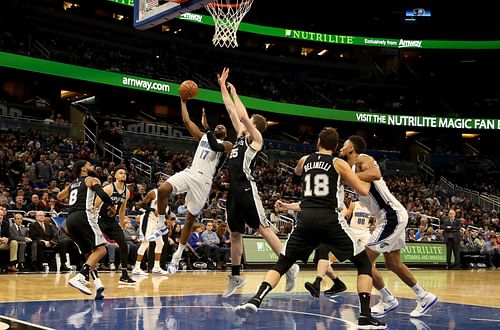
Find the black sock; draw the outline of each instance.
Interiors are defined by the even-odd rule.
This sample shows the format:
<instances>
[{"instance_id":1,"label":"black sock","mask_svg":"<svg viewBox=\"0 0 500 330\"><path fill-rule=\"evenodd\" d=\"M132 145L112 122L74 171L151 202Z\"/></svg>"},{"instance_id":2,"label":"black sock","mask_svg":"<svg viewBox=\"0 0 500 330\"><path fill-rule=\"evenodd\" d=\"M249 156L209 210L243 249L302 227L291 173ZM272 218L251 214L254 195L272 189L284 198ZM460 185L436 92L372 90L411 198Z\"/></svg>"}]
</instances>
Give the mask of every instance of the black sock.
<instances>
[{"instance_id":1,"label":"black sock","mask_svg":"<svg viewBox=\"0 0 500 330\"><path fill-rule=\"evenodd\" d=\"M340 286L343 282L341 281L339 277L338 277L333 280L333 281L336 286Z\"/></svg>"},{"instance_id":2,"label":"black sock","mask_svg":"<svg viewBox=\"0 0 500 330\"><path fill-rule=\"evenodd\" d=\"M251 298L251 302L252 301L259 307L266 295L272 290L272 286L268 283L266 282L262 282L255 296Z\"/></svg>"},{"instance_id":3,"label":"black sock","mask_svg":"<svg viewBox=\"0 0 500 330\"><path fill-rule=\"evenodd\" d=\"M318 276L317 276L313 284L314 287L320 287L320 284L322 280L322 277Z\"/></svg>"},{"instance_id":4,"label":"black sock","mask_svg":"<svg viewBox=\"0 0 500 330\"><path fill-rule=\"evenodd\" d=\"M359 295L360 307L361 307L360 314L362 316L370 317L371 316L370 299L370 293L365 292L361 292L357 294Z\"/></svg>"},{"instance_id":5,"label":"black sock","mask_svg":"<svg viewBox=\"0 0 500 330\"><path fill-rule=\"evenodd\" d=\"M122 274L122 277L127 277L128 275L127 269L123 269L121 270Z\"/></svg>"},{"instance_id":6,"label":"black sock","mask_svg":"<svg viewBox=\"0 0 500 330\"><path fill-rule=\"evenodd\" d=\"M89 280L89 274L91 270L91 268L86 262L82 267L80 271L80 273L84 275L87 281Z\"/></svg>"},{"instance_id":7,"label":"black sock","mask_svg":"<svg viewBox=\"0 0 500 330\"><path fill-rule=\"evenodd\" d=\"M231 275L235 276L239 276L240 275L241 265L232 265L231 271Z\"/></svg>"},{"instance_id":8,"label":"black sock","mask_svg":"<svg viewBox=\"0 0 500 330\"><path fill-rule=\"evenodd\" d=\"M93 280L95 280L95 279L99 278L99 277L98 273L96 269L92 269L94 270L91 270L90 275L91 275Z\"/></svg>"}]
</instances>

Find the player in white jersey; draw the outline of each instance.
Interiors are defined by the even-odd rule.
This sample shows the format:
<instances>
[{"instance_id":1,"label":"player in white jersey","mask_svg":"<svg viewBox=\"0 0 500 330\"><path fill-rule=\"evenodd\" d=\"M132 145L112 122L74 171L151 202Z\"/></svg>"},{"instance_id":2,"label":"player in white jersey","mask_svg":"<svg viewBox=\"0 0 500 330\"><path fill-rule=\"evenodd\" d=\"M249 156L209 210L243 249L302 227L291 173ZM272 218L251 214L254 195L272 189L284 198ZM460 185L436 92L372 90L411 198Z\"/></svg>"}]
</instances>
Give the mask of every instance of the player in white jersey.
<instances>
[{"instance_id":1,"label":"player in white jersey","mask_svg":"<svg viewBox=\"0 0 500 330\"><path fill-rule=\"evenodd\" d=\"M148 274L141 269L140 266L144 255L149 246L149 242L146 238L154 233L158 225L157 197L158 195L156 188L149 191L142 202L142 208L147 211L140 216L140 230L139 228L141 244L137 252L137 257L134 269L132 270L132 274L138 276L147 276ZM160 267L160 261L162 250L164 246L163 238L160 234L155 240L154 265L151 271L153 275L166 275L168 272ZM163 181L158 181L159 186Z\"/></svg>"},{"instance_id":2,"label":"player in white jersey","mask_svg":"<svg viewBox=\"0 0 500 330\"><path fill-rule=\"evenodd\" d=\"M208 130L205 134L201 132L199 128L190 118L186 104L186 100L181 99L181 109L183 121L190 134L199 142L190 167L172 176L158 188L158 225L161 226L159 230L155 232L146 239L153 241L167 232L167 227L165 223L165 211L168 205L168 199L171 193L175 194L186 193L186 203L187 209L184 226L182 230L181 236L178 248L174 254L167 270L171 273L176 273L185 246L192 231L192 227L195 220L195 216L199 214L208 199L213 179L223 164L227 155L231 152L232 147L232 143L223 140L227 133L224 125L217 125L214 131ZM202 122L205 129L209 129L204 109L203 111Z\"/></svg>"},{"instance_id":3,"label":"player in white jersey","mask_svg":"<svg viewBox=\"0 0 500 330\"><path fill-rule=\"evenodd\" d=\"M355 172L362 181L372 182L368 196L359 196L360 201L367 207L371 215L375 217L376 227L366 246L367 253L373 265L372 273L374 287L379 290L382 300L371 309L374 317L382 317L399 307L398 301L386 287L382 277L375 267L375 260L380 253L384 254L385 263L387 268L392 271L408 286L414 291L417 297L417 307L410 313L410 317L421 317L438 301L437 297L420 286L413 274L400 259L400 250L405 247L405 229L408 222L408 212L389 190L381 175L380 169L372 157L363 153L366 148L366 142L362 137L354 135L346 140L340 152L340 157L345 157L350 165L355 167Z\"/></svg>"},{"instance_id":4,"label":"player in white jersey","mask_svg":"<svg viewBox=\"0 0 500 330\"><path fill-rule=\"evenodd\" d=\"M350 221L350 226L355 234L358 240L362 246L366 246L371 236L369 231L370 221L370 213L368 209L362 202L358 201L352 201L350 205L348 213L350 213L351 218Z\"/></svg>"}]
</instances>

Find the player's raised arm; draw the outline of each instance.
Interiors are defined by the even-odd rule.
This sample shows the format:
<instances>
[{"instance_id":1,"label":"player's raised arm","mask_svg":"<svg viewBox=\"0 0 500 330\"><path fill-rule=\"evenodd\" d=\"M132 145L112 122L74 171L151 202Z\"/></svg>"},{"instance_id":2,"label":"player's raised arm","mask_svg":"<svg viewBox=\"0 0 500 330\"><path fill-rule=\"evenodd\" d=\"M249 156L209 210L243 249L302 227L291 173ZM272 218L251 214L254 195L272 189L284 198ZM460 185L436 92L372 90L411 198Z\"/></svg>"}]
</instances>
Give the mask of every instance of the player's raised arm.
<instances>
[{"instance_id":1,"label":"player's raised arm","mask_svg":"<svg viewBox=\"0 0 500 330\"><path fill-rule=\"evenodd\" d=\"M181 111L183 122L185 126L188 130L191 135L198 141L202 138L203 133L201 132L199 128L190 118L189 113L187 107L187 103L186 105L187 100L183 100L181 97Z\"/></svg>"},{"instance_id":2,"label":"player's raised arm","mask_svg":"<svg viewBox=\"0 0 500 330\"><path fill-rule=\"evenodd\" d=\"M226 86L229 73L229 68L224 68L221 74L218 74L218 82L220 86L222 98L227 111L231 120L234 129L235 129L237 136L241 135L241 126L240 119L233 101Z\"/></svg>"},{"instance_id":3,"label":"player's raised arm","mask_svg":"<svg viewBox=\"0 0 500 330\"><path fill-rule=\"evenodd\" d=\"M252 121L249 117L246 108L240 99L237 93L235 88L233 84L228 83L228 86L236 108L238 114L241 122L245 126L252 141L251 144L253 149L260 150L263 143L263 138L261 132L253 125Z\"/></svg>"}]
</instances>

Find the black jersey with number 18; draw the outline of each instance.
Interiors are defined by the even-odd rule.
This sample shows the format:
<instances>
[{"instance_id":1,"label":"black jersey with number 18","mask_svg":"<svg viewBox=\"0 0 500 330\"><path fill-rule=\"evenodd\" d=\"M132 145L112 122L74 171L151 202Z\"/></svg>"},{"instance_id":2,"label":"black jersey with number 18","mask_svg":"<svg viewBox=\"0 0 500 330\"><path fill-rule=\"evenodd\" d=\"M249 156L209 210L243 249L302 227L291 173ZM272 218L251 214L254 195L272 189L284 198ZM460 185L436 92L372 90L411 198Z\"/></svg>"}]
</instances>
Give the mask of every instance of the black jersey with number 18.
<instances>
[{"instance_id":1,"label":"black jersey with number 18","mask_svg":"<svg viewBox=\"0 0 500 330\"><path fill-rule=\"evenodd\" d=\"M332 155L319 153L313 153L306 158L303 166L302 185L303 197L301 203L301 208L327 208L340 209L343 202L343 187L341 187L340 178L333 165L336 160Z\"/></svg>"}]
</instances>

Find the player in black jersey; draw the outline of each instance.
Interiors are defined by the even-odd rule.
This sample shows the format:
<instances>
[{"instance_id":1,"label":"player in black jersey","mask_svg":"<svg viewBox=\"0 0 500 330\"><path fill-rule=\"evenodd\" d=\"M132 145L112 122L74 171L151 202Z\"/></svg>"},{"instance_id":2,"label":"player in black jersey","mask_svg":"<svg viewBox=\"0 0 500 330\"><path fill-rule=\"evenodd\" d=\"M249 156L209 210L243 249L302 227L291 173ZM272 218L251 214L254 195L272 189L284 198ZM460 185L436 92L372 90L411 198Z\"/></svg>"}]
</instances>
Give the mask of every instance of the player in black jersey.
<instances>
[{"instance_id":1,"label":"player in black jersey","mask_svg":"<svg viewBox=\"0 0 500 330\"><path fill-rule=\"evenodd\" d=\"M99 218L98 222L101 230L109 239L116 241L119 248L121 268L121 275L119 279L119 284L131 285L135 285L135 281L129 277L127 269L128 261L128 246L125 240L123 229L126 218L126 208L127 202L130 196L130 191L127 189L126 184L127 174L125 168L119 167L115 169L114 177L116 181L108 185L103 188L104 192L108 195L113 202L117 211L110 215L109 212L108 205L102 202L101 198L97 197L95 201L95 207L99 214ZM119 224L116 218L115 213L118 213L119 219Z\"/></svg>"},{"instance_id":2,"label":"player in black jersey","mask_svg":"<svg viewBox=\"0 0 500 330\"><path fill-rule=\"evenodd\" d=\"M222 297L228 297L245 284L244 278L240 276L241 262L243 250L242 236L246 224L260 233L278 256L282 249L281 242L269 226L252 172L258 154L262 148L263 144L262 134L267 127L267 121L263 116L254 115L250 118L233 85L226 82L230 70L225 67L218 79L223 100L238 138L234 144L229 159L229 167L230 185L227 200L227 219L231 234L231 259L232 265L231 274L228 279L228 286ZM286 291L290 291L294 288L297 275L299 271L299 266L295 264L286 272ZM230 88L231 95L229 94L228 87Z\"/></svg>"},{"instance_id":3,"label":"player in black jersey","mask_svg":"<svg viewBox=\"0 0 500 330\"><path fill-rule=\"evenodd\" d=\"M82 160L78 160L73 166L73 172L76 179L56 196L60 200L64 200L68 199L69 209L69 213L66 222L66 230L68 234L78 246L82 254L86 256L86 262L78 274L68 281L69 284L87 295L91 295L92 291L87 287L90 273L92 275L96 289L96 299L102 299L104 288L95 268L97 262L106 255L105 239L98 225L97 217L94 211L94 199L97 194L108 206L108 211L112 216L115 211L114 204L110 197L106 194L101 186L99 179L96 179L93 165L89 162Z\"/></svg>"},{"instance_id":4,"label":"player in black jersey","mask_svg":"<svg viewBox=\"0 0 500 330\"><path fill-rule=\"evenodd\" d=\"M371 317L370 302L370 293L372 288L371 265L363 246L359 244L353 232L343 217L337 216L343 203L344 197L343 182L350 185L359 195L367 195L370 187L369 183L361 181L352 171L347 162L332 155L338 144L338 134L333 128L326 128L320 132L317 146L318 152L302 157L298 162L295 168L295 174L302 177L302 199L300 203L285 203L277 200L276 207L288 210L299 211L296 228L292 231L283 251L274 267L268 271L255 296L241 305L236 307L236 313L240 316L257 312L260 305L265 296L278 284L281 277L297 260L306 261L313 250L321 244L325 246L341 261L350 259L358 270L358 279L357 284L360 302L360 316L358 320L358 329L386 329L386 324Z\"/></svg>"}]
</instances>

